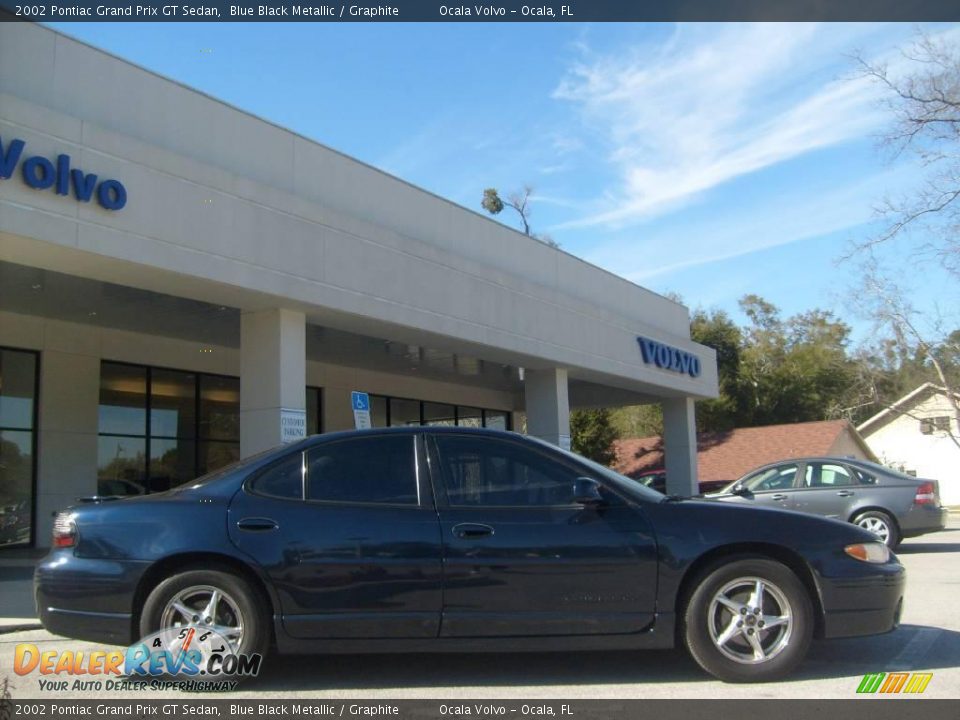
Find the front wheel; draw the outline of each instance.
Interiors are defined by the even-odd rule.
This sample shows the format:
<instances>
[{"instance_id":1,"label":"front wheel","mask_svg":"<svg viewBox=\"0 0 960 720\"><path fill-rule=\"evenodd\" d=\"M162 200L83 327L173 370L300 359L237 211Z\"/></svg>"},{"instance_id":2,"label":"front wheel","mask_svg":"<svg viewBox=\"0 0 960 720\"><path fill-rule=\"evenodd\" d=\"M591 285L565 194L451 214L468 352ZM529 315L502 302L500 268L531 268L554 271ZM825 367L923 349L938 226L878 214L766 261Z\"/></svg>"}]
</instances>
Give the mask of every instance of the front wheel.
<instances>
[{"instance_id":1,"label":"front wheel","mask_svg":"<svg viewBox=\"0 0 960 720\"><path fill-rule=\"evenodd\" d=\"M684 640L690 654L703 669L725 682L763 682L780 678L792 671L805 657L813 634L813 607L807 590L791 570L779 562L762 558L744 558L715 567L702 575L691 596L682 619Z\"/></svg>"}]
</instances>

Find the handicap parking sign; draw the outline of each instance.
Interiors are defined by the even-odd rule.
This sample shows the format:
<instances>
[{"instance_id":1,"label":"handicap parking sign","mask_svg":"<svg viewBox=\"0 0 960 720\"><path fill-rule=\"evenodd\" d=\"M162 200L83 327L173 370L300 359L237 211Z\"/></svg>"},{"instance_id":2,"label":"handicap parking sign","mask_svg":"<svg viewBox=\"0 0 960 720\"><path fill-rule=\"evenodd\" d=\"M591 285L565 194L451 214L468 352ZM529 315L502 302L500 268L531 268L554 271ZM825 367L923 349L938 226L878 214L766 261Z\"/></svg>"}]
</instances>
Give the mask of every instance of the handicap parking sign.
<instances>
[{"instance_id":1,"label":"handicap parking sign","mask_svg":"<svg viewBox=\"0 0 960 720\"><path fill-rule=\"evenodd\" d=\"M351 391L351 401L355 422L355 429L364 429L372 427L370 415L369 395L365 392Z\"/></svg>"}]
</instances>

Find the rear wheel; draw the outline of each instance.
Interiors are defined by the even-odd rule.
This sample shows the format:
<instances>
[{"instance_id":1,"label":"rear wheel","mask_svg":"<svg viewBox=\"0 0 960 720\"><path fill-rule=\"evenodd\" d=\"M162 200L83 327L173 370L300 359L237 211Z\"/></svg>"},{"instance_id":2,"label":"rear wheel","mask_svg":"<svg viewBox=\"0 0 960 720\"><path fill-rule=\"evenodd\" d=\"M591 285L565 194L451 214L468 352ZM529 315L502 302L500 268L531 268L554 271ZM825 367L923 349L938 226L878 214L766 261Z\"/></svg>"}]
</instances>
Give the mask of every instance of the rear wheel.
<instances>
[{"instance_id":1,"label":"rear wheel","mask_svg":"<svg viewBox=\"0 0 960 720\"><path fill-rule=\"evenodd\" d=\"M899 532L897 527L891 516L884 512L880 511L868 511L858 515L853 519L853 523L873 533L879 540L883 542L891 549L896 548L900 541Z\"/></svg>"},{"instance_id":2,"label":"rear wheel","mask_svg":"<svg viewBox=\"0 0 960 720\"><path fill-rule=\"evenodd\" d=\"M806 589L790 569L781 563L763 558L744 558L715 567L702 575L691 596L683 616L683 636L690 654L703 669L726 682L762 682L780 678L795 668L805 656L813 634L813 607Z\"/></svg>"},{"instance_id":3,"label":"rear wheel","mask_svg":"<svg viewBox=\"0 0 960 720\"><path fill-rule=\"evenodd\" d=\"M148 596L140 619L140 632L142 638L162 630L193 628L201 635L210 629L229 644L229 654L254 653L266 655L270 644L269 615L257 592L246 579L229 572L218 570L189 570L171 576L159 583Z\"/></svg>"}]
</instances>

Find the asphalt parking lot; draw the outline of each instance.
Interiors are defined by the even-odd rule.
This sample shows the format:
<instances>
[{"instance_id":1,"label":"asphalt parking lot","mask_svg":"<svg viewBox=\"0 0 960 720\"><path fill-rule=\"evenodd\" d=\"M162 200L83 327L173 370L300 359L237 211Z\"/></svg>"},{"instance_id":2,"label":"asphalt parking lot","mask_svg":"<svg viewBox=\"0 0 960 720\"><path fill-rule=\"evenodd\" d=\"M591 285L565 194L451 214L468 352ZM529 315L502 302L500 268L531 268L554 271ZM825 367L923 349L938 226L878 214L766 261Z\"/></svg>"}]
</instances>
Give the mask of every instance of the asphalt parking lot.
<instances>
[{"instance_id":1,"label":"asphalt parking lot","mask_svg":"<svg viewBox=\"0 0 960 720\"><path fill-rule=\"evenodd\" d=\"M706 676L682 651L577 653L338 656L268 657L261 675L228 695L235 698L344 699L410 698L461 699L551 698L556 699L630 698L851 698L865 673L919 670L934 673L923 697L960 698L960 615L957 611L957 595L960 590L960 515L953 514L946 531L903 542L898 554L909 572L902 627L890 634L867 638L816 642L800 671L784 682L759 685L727 685ZM37 629L0 635L0 677L8 678L10 693L16 699L44 697L38 686L38 673L18 677L12 670L15 645L29 641L43 650L95 650L103 646L67 640ZM131 699L135 693L76 691L46 695L49 699L69 697ZM186 697L179 691L148 693L148 698Z\"/></svg>"}]
</instances>

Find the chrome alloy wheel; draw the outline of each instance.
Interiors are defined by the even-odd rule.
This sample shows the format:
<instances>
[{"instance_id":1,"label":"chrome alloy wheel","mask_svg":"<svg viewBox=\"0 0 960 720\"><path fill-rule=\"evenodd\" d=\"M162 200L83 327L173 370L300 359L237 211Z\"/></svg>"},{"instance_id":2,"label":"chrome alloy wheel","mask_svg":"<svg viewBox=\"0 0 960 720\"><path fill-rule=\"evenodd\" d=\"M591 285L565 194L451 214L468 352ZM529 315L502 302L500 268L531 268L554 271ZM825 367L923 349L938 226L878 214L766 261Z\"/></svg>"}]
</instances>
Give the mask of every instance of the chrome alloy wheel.
<instances>
[{"instance_id":1,"label":"chrome alloy wheel","mask_svg":"<svg viewBox=\"0 0 960 720\"><path fill-rule=\"evenodd\" d=\"M191 627L212 630L228 642L233 653L238 653L243 643L244 631L243 618L237 603L230 595L219 588L205 585L189 586L175 594L166 604L161 615L161 628Z\"/></svg>"},{"instance_id":2,"label":"chrome alloy wheel","mask_svg":"<svg viewBox=\"0 0 960 720\"><path fill-rule=\"evenodd\" d=\"M708 607L707 618L709 633L716 648L726 657L739 663L753 665L767 662L781 653L789 645L794 625L794 616L790 603L782 590L768 580L756 577L741 577L727 583L715 594Z\"/></svg>"},{"instance_id":3,"label":"chrome alloy wheel","mask_svg":"<svg viewBox=\"0 0 960 720\"><path fill-rule=\"evenodd\" d=\"M867 530L874 534L882 542L887 543L890 535L890 529L887 523L881 518L875 515L871 515L860 520L856 525Z\"/></svg>"}]
</instances>

